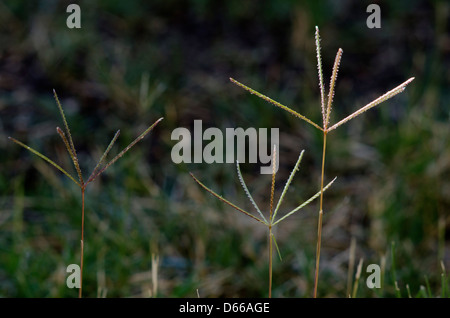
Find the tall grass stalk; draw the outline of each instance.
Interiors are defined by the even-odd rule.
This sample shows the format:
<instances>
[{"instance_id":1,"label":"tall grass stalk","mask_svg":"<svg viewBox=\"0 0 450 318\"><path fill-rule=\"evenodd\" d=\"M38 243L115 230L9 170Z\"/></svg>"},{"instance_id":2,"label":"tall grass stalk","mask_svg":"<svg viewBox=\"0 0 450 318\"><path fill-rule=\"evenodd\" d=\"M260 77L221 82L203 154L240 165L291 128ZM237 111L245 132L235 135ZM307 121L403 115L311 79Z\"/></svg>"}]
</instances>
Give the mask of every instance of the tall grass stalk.
<instances>
[{"instance_id":1,"label":"tall grass stalk","mask_svg":"<svg viewBox=\"0 0 450 318\"><path fill-rule=\"evenodd\" d=\"M276 174L276 149L274 146L272 165L272 174L270 194L270 205L267 219L254 200L242 176L238 161L236 160L237 172L240 183L246 194L256 211L258 215L253 214L241 208L218 194L206 186L191 173L192 178L203 188L217 198L238 211L266 226L268 231L269 267L269 272L268 295L270 299L272 296L273 249L275 247L281 260L281 255L273 231L274 226L295 213L320 196L321 192L320 191L286 214L278 218L276 218L278 211L296 172L298 169L304 153L304 151L301 152L297 161L284 187L277 204L274 209L274 194ZM336 177L323 188L323 191L327 190L336 179Z\"/></svg>"},{"instance_id":2,"label":"tall grass stalk","mask_svg":"<svg viewBox=\"0 0 450 318\"><path fill-rule=\"evenodd\" d=\"M12 141L28 150L42 159L63 173L81 189L81 199L82 203L81 210L81 225L80 256L80 279L79 298L82 298L83 267L84 249L84 230L85 208L85 194L87 185L94 181L99 176L109 167L120 158L139 141L143 139L163 118L159 119L149 127L140 135L117 155L105 165L104 162L106 157L120 134L120 130L118 130L98 162L87 181L84 181L77 154L65 115L55 90L53 90L54 96L65 127L65 133L61 128L57 127L56 130L65 145L75 167L78 177L78 181L64 169L46 156L12 137L7 137Z\"/></svg>"},{"instance_id":3,"label":"tall grass stalk","mask_svg":"<svg viewBox=\"0 0 450 318\"><path fill-rule=\"evenodd\" d=\"M317 59L322 118L322 126L319 125L291 108L280 103L239 82L231 77L230 81L235 84L251 93L303 120L322 132L323 140L320 186L320 196L318 217L316 257L313 298L317 297L321 248L323 216L324 212L323 207L323 202L325 171L325 166L327 139L329 133L345 123L387 100L404 91L407 85L413 81L414 77L411 78L372 101L331 126L329 125L334 94L340 62L344 51L340 47L335 59L331 77L327 101L325 98L326 93L324 85L323 69L322 65L320 39L319 33L319 29L316 25L315 36Z\"/></svg>"}]
</instances>

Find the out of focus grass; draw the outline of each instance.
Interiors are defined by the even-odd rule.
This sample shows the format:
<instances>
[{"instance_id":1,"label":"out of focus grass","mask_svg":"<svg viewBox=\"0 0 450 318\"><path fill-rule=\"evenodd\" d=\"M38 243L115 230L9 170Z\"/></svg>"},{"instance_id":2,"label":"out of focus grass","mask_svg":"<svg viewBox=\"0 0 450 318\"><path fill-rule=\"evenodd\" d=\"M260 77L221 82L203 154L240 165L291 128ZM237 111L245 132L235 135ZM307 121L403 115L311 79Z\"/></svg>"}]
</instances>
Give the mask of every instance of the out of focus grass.
<instances>
[{"instance_id":1,"label":"out of focus grass","mask_svg":"<svg viewBox=\"0 0 450 318\"><path fill-rule=\"evenodd\" d=\"M116 130L122 129L116 150L123 148L148 125L163 116L164 121L92 187L86 199L84 295L94 297L107 290L107 296L128 297L149 296L152 289L151 255L159 255L158 296L169 297L204 297L242 297L267 296L267 263L261 263L267 242L252 222L221 204L199 188L187 174L191 171L228 198L244 202L233 164L174 164L171 159L171 131L176 127L192 127L193 119L202 119L205 127L280 127L280 180L285 180L301 149L306 150L302 166L286 200L293 206L318 191L322 142L313 129L229 83L229 76L239 80L320 122L320 106L314 47L314 25L320 26L325 74L329 74L337 48L343 47L344 53L336 89L334 122L409 77L417 77L404 93L332 134L327 159L328 177L339 177L326 194L319 293L323 297L346 297L350 239L356 238L356 261L363 257L365 266L387 257L384 287L380 290L369 290L361 279L357 294L361 297L395 297L390 242L396 242L395 274L402 296L406 297L406 283L414 296L425 296L421 290L428 280L433 297L441 294L441 260L450 269L449 249L450 165L449 78L450 60L449 5L444 1L381 1L383 28L371 30L365 27L366 5L356 1L263 1L187 1L82 2L82 30L68 30L65 25L67 2L43 1L23 2L3 1L0 5L0 194L0 297L76 297L77 291L66 288L66 266L79 261L80 204L77 190L65 177L5 138L12 135L70 168L70 161L54 129L61 124L51 90L55 88L66 111L80 158L91 169ZM314 203L276 232L283 259L274 263L273 297L311 297L315 256L317 207ZM270 176L260 176L258 165L242 164L244 176L261 206L267 206Z\"/></svg>"}]
</instances>

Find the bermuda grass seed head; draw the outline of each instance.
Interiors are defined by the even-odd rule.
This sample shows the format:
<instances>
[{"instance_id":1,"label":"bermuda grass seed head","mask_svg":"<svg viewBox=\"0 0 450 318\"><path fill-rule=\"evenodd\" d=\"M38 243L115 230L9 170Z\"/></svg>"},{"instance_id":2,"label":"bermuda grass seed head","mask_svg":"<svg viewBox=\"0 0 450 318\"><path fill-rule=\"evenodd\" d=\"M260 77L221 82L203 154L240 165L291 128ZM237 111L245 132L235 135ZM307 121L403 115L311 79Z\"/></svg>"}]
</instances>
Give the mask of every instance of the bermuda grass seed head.
<instances>
[{"instance_id":1,"label":"bermuda grass seed head","mask_svg":"<svg viewBox=\"0 0 450 318\"><path fill-rule=\"evenodd\" d=\"M59 134L71 158L78 176L78 181L64 169L46 156L34 149L11 137L9 139L33 153L63 173L81 189L82 199L82 213L81 236L80 278L79 298L82 296L82 281L83 265L84 243L84 201L86 186L93 181L120 158L138 142L144 138L163 118L159 119L149 127L139 136L110 161L106 164L104 164L107 155L116 141L120 133L120 129L116 132L112 140L98 162L87 181L84 181L77 154L70 131L64 112L55 90L53 90L54 96L65 127L65 132L59 127L56 128L57 133Z\"/></svg>"}]
</instances>

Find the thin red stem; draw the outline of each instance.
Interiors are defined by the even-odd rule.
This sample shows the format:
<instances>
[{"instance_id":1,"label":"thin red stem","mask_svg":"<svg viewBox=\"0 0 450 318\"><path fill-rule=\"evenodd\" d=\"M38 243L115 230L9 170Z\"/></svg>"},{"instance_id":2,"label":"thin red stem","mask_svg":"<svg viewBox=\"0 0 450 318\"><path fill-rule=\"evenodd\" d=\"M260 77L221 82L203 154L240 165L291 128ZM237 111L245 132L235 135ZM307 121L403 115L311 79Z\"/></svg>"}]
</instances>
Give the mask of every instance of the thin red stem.
<instances>
[{"instance_id":1,"label":"thin red stem","mask_svg":"<svg viewBox=\"0 0 450 318\"><path fill-rule=\"evenodd\" d=\"M83 265L84 245L84 209L85 193L85 189L83 186L81 190L82 192L82 215L81 234L81 254L80 259L81 257L80 264L80 281L79 298L83 297L82 296L82 285L83 279L82 281L83 273Z\"/></svg>"},{"instance_id":2,"label":"thin red stem","mask_svg":"<svg viewBox=\"0 0 450 318\"><path fill-rule=\"evenodd\" d=\"M273 297L272 296L272 256L273 252L272 241L272 228L273 227L269 226L269 298Z\"/></svg>"}]
</instances>

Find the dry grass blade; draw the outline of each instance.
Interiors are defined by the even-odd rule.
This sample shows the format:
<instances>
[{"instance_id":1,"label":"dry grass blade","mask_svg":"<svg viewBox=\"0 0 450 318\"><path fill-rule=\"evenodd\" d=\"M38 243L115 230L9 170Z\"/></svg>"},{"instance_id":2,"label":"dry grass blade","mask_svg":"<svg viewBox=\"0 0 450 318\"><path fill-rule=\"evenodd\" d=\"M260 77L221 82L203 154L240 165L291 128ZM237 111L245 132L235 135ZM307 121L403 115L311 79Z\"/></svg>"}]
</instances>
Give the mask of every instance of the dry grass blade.
<instances>
[{"instance_id":1,"label":"dry grass blade","mask_svg":"<svg viewBox=\"0 0 450 318\"><path fill-rule=\"evenodd\" d=\"M246 211L237 206L224 198L206 186L201 182L191 173L190 172L191 177L203 188L211 194L217 198L235 209L240 212L264 224L265 225L267 225L267 223L257 217Z\"/></svg>"},{"instance_id":2,"label":"dry grass blade","mask_svg":"<svg viewBox=\"0 0 450 318\"><path fill-rule=\"evenodd\" d=\"M275 225L283 220L296 212L302 208L307 205L321 195L322 191L322 190L321 190L311 197L306 201L293 210L282 217L272 224ZM323 189L323 192L327 190L333 183L337 178L336 176L331 182L326 185Z\"/></svg>"},{"instance_id":3,"label":"dry grass blade","mask_svg":"<svg viewBox=\"0 0 450 318\"><path fill-rule=\"evenodd\" d=\"M383 102L404 91L407 85L413 81L415 77L413 77L381 96L365 106L361 108L353 113L332 126L332 127L328 128L327 131L331 131L331 130L335 129L348 121L354 118L373 107L378 105Z\"/></svg>"},{"instance_id":4,"label":"dry grass blade","mask_svg":"<svg viewBox=\"0 0 450 318\"><path fill-rule=\"evenodd\" d=\"M33 153L49 163L62 172L67 176L76 184L80 187L81 187L80 183L73 178L69 173L57 164L44 155L30 147L15 139L11 137L7 137L11 140L17 144L23 147Z\"/></svg>"},{"instance_id":5,"label":"dry grass blade","mask_svg":"<svg viewBox=\"0 0 450 318\"><path fill-rule=\"evenodd\" d=\"M363 261L363 259L361 258L358 264L357 269L355 276L354 286L353 287L352 298L356 298L357 294L357 293L359 282L361 276Z\"/></svg>"},{"instance_id":6,"label":"dry grass blade","mask_svg":"<svg viewBox=\"0 0 450 318\"><path fill-rule=\"evenodd\" d=\"M68 124L65 115L55 90L53 90L54 96L58 106L58 108L64 123L68 137L68 143L70 146L71 151L69 151L70 154L77 172L79 177L80 182L83 186L84 182L82 176L81 170L79 164L77 155L72 138Z\"/></svg>"},{"instance_id":7,"label":"dry grass blade","mask_svg":"<svg viewBox=\"0 0 450 318\"><path fill-rule=\"evenodd\" d=\"M139 136L125 148L108 163L93 176L89 179L91 179L90 182L91 182L97 177L102 174L105 170L113 164L120 158L130 149L138 142L144 138L163 118L160 118L153 124L149 127Z\"/></svg>"},{"instance_id":8,"label":"dry grass blade","mask_svg":"<svg viewBox=\"0 0 450 318\"><path fill-rule=\"evenodd\" d=\"M230 77L230 81L239 86L250 92L250 93L255 95L278 107L285 110L286 111L295 116L302 119L315 127L320 130L324 130L321 127L306 117L302 115L288 107L256 91L237 81Z\"/></svg>"}]
</instances>

